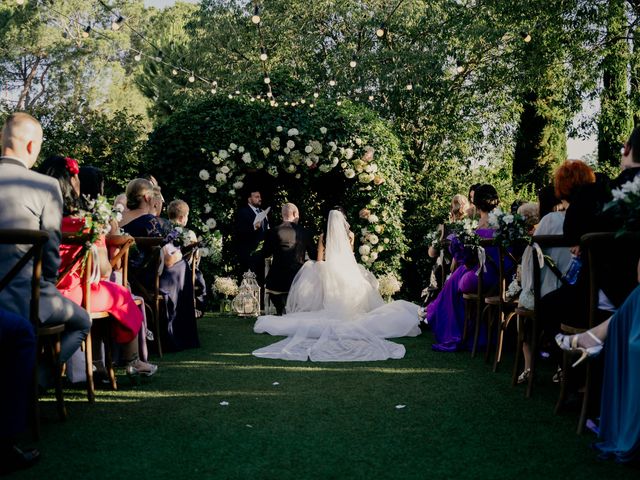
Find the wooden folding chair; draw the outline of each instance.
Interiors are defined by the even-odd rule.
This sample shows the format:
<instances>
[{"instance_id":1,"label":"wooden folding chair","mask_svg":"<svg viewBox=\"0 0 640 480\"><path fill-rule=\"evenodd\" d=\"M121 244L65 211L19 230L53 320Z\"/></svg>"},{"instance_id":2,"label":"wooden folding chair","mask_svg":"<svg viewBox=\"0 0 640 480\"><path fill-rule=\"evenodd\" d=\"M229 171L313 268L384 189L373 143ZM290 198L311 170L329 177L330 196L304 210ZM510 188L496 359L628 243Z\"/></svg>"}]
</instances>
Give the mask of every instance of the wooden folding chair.
<instances>
[{"instance_id":1,"label":"wooden folding chair","mask_svg":"<svg viewBox=\"0 0 640 480\"><path fill-rule=\"evenodd\" d=\"M147 267L155 273L151 285L145 285L143 281L135 275L133 270L129 271L128 278L130 282L132 290L135 294L144 298L148 314L148 318L151 317L154 328L154 332L157 349L159 357L163 357L162 342L162 335L160 323L160 314L163 298L160 294L159 282L160 278L159 270L162 259L161 253L163 242L163 238L153 237L134 237L135 244L137 248L149 251L149 255Z\"/></svg>"},{"instance_id":2,"label":"wooden folding chair","mask_svg":"<svg viewBox=\"0 0 640 480\"><path fill-rule=\"evenodd\" d=\"M614 233L609 232L605 233L590 233L582 236L580 244L584 259L586 255L586 265L589 277L589 302L588 329L592 328L610 316L611 312L603 312L599 310L599 292L603 283L608 278L606 266L614 263L625 267L621 276L617 271L616 274L625 278L628 291L618 292L622 297L628 296L637 284L637 267L640 254L638 247L640 243L640 233L628 233L621 235ZM577 428L577 434L581 434L584 430L590 403L590 398L593 393L593 369L592 362L586 361L586 374L582 406ZM567 378L569 374L569 365L568 352L563 352L563 374L560 394L556 408L556 414L562 409L566 396ZM568 334L581 333L587 329L573 327L562 323L561 332Z\"/></svg>"},{"instance_id":3,"label":"wooden folding chair","mask_svg":"<svg viewBox=\"0 0 640 480\"><path fill-rule=\"evenodd\" d=\"M60 419L64 420L67 416L62 390L60 356L61 335L64 330L64 325L43 326L40 322L39 316L40 284L42 265L42 250L49 237L47 232L38 230L4 229L0 231L0 244L32 245L31 247L4 277L0 281L0 291L10 284L15 277L29 262L33 261L32 273L30 307L29 317L37 336L37 346L36 360L33 377L32 416L32 434L37 441L40 437L40 422L38 384L38 367L40 356L42 352L46 355L53 369L53 375L55 386L56 405Z\"/></svg>"},{"instance_id":4,"label":"wooden folding chair","mask_svg":"<svg viewBox=\"0 0 640 480\"><path fill-rule=\"evenodd\" d=\"M533 388L535 370L539 351L538 341L541 334L540 326L539 305L541 294L541 270L535 251L532 257L533 283L534 303L534 309L529 309L521 307L516 307L515 312L519 326L517 348L514 357L514 363L512 375L512 385L516 386L519 368L520 353L522 349L527 329L531 331L531 344L530 342L531 358L530 373L525 394L527 398L531 397ZM558 247L569 247L571 246L563 235L546 235L542 236L534 236L531 243L543 249ZM552 268L549 259L545 256L544 261L547 268ZM552 272L561 276L560 272Z\"/></svg>"}]
</instances>

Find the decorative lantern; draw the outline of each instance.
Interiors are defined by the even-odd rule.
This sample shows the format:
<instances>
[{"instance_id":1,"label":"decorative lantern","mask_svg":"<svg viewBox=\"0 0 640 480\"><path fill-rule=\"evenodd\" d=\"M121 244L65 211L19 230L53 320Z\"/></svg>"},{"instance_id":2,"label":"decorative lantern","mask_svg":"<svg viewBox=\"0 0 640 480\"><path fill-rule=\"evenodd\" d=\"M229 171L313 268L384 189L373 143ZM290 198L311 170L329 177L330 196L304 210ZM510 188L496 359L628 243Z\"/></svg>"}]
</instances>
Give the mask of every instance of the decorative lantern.
<instances>
[{"instance_id":1,"label":"decorative lantern","mask_svg":"<svg viewBox=\"0 0 640 480\"><path fill-rule=\"evenodd\" d=\"M232 308L239 316L258 316L260 312L260 287L256 280L256 274L249 270L243 274L243 279L239 288L239 292L232 302Z\"/></svg>"}]
</instances>

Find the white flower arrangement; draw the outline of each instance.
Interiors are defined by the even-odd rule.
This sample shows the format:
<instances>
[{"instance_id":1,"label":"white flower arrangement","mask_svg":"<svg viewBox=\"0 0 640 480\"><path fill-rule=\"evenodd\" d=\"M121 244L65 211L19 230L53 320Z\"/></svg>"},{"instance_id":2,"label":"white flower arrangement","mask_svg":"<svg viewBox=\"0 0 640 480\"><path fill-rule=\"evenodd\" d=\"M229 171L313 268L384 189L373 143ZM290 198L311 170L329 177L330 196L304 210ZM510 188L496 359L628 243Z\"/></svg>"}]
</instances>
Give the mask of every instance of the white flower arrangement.
<instances>
[{"instance_id":1,"label":"white flower arrangement","mask_svg":"<svg viewBox=\"0 0 640 480\"><path fill-rule=\"evenodd\" d=\"M287 148L289 151L295 148L295 142L291 140L288 140L286 144ZM287 151L286 153L288 153Z\"/></svg>"},{"instance_id":2,"label":"white flower arrangement","mask_svg":"<svg viewBox=\"0 0 640 480\"><path fill-rule=\"evenodd\" d=\"M248 153L244 153L241 158L244 163L247 164L251 163L251 157L250 153L246 152Z\"/></svg>"},{"instance_id":3,"label":"white flower arrangement","mask_svg":"<svg viewBox=\"0 0 640 480\"><path fill-rule=\"evenodd\" d=\"M612 190L612 200L604 206L603 211L607 212L623 222L620 232L631 231L638 231L640 228L640 175L636 175L634 179L627 182L617 189Z\"/></svg>"},{"instance_id":4,"label":"white flower arrangement","mask_svg":"<svg viewBox=\"0 0 640 480\"><path fill-rule=\"evenodd\" d=\"M358 250L361 256L368 255L371 251L371 249L369 245L363 244L365 245L361 245Z\"/></svg>"},{"instance_id":5,"label":"white flower arrangement","mask_svg":"<svg viewBox=\"0 0 640 480\"><path fill-rule=\"evenodd\" d=\"M212 210L212 208L210 204L207 203L203 205L205 214L207 214L211 212Z\"/></svg>"},{"instance_id":6,"label":"white flower arrangement","mask_svg":"<svg viewBox=\"0 0 640 480\"><path fill-rule=\"evenodd\" d=\"M389 273L378 278L379 286L378 290L381 295L386 298L389 298L400 290L402 283L393 273Z\"/></svg>"},{"instance_id":7,"label":"white flower arrangement","mask_svg":"<svg viewBox=\"0 0 640 480\"><path fill-rule=\"evenodd\" d=\"M298 129L294 128L292 128L288 130L287 134L291 137L291 136L295 136L299 135L299 133Z\"/></svg>"},{"instance_id":8,"label":"white flower arrangement","mask_svg":"<svg viewBox=\"0 0 640 480\"><path fill-rule=\"evenodd\" d=\"M242 181L237 181L232 184L234 185L232 185L235 190L239 190L243 188L244 184Z\"/></svg>"},{"instance_id":9,"label":"white flower arrangement","mask_svg":"<svg viewBox=\"0 0 640 480\"><path fill-rule=\"evenodd\" d=\"M373 224L377 224L379 222L379 218L377 215L373 214L368 217L368 219L369 223Z\"/></svg>"},{"instance_id":10,"label":"white flower arrangement","mask_svg":"<svg viewBox=\"0 0 640 480\"><path fill-rule=\"evenodd\" d=\"M220 172L224 174L226 174L230 172L230 168L226 165L222 165L224 166L220 167Z\"/></svg>"},{"instance_id":11,"label":"white flower arrangement","mask_svg":"<svg viewBox=\"0 0 640 480\"><path fill-rule=\"evenodd\" d=\"M277 132L281 132L283 131L283 127L281 126L277 126L276 129Z\"/></svg>"},{"instance_id":12,"label":"white flower arrangement","mask_svg":"<svg viewBox=\"0 0 640 480\"><path fill-rule=\"evenodd\" d=\"M345 176L350 179L355 177L356 173L353 169L349 168L347 169L345 169L344 172Z\"/></svg>"},{"instance_id":13,"label":"white flower arrangement","mask_svg":"<svg viewBox=\"0 0 640 480\"><path fill-rule=\"evenodd\" d=\"M199 171L199 178L204 181L205 181L209 180L210 176L209 172L207 170L203 169Z\"/></svg>"},{"instance_id":14,"label":"white flower arrangement","mask_svg":"<svg viewBox=\"0 0 640 480\"><path fill-rule=\"evenodd\" d=\"M208 193L215 194L217 191L217 187L215 185L211 185L207 186ZM217 176L216 174L216 179L218 175L220 175L222 174L218 174Z\"/></svg>"},{"instance_id":15,"label":"white flower arrangement","mask_svg":"<svg viewBox=\"0 0 640 480\"><path fill-rule=\"evenodd\" d=\"M230 143L229 148L229 150L233 150L231 151L237 150L238 146L234 143Z\"/></svg>"},{"instance_id":16,"label":"white flower arrangement","mask_svg":"<svg viewBox=\"0 0 640 480\"><path fill-rule=\"evenodd\" d=\"M236 280L229 277L216 277L213 286L213 290L227 297L231 296L235 296L238 294L239 290Z\"/></svg>"},{"instance_id":17,"label":"white flower arrangement","mask_svg":"<svg viewBox=\"0 0 640 480\"><path fill-rule=\"evenodd\" d=\"M215 178L218 183L226 183L227 179L227 176L223 173L217 173ZM212 192L210 193L214 193L216 192Z\"/></svg>"},{"instance_id":18,"label":"white flower arrangement","mask_svg":"<svg viewBox=\"0 0 640 480\"><path fill-rule=\"evenodd\" d=\"M322 135L325 135L327 132L327 128L325 127L320 127L320 131Z\"/></svg>"},{"instance_id":19,"label":"white flower arrangement","mask_svg":"<svg viewBox=\"0 0 640 480\"><path fill-rule=\"evenodd\" d=\"M210 218L206 220L206 225L209 229L214 230L217 224L216 220L212 218Z\"/></svg>"}]
</instances>

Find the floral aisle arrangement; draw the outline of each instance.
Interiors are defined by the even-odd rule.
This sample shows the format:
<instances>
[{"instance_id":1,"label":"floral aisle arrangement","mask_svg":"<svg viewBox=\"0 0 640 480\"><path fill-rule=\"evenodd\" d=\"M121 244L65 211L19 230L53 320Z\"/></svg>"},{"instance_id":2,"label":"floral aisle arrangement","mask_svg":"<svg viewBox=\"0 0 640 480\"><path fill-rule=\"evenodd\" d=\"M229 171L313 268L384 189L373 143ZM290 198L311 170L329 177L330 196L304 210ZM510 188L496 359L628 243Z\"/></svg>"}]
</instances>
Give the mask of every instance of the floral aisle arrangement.
<instances>
[{"instance_id":1,"label":"floral aisle arrangement","mask_svg":"<svg viewBox=\"0 0 640 480\"><path fill-rule=\"evenodd\" d=\"M622 220L622 227L619 231L620 234L627 232L640 230L640 176L636 176L633 180L623 184L620 188L612 190L613 199L605 205L603 211L608 212L618 219Z\"/></svg>"},{"instance_id":2,"label":"floral aisle arrangement","mask_svg":"<svg viewBox=\"0 0 640 480\"><path fill-rule=\"evenodd\" d=\"M386 301L390 301L392 296L400 290L402 283L393 273L391 273L378 277L379 287L379 293Z\"/></svg>"},{"instance_id":3,"label":"floral aisle arrangement","mask_svg":"<svg viewBox=\"0 0 640 480\"><path fill-rule=\"evenodd\" d=\"M118 205L113 208L106 197L102 195L98 195L97 199L91 199L85 195L84 200L84 208L79 210L78 216L84 218L84 223L82 229L78 234L89 234L91 244L95 243L100 236L110 234L113 222L119 223L122 219L122 206Z\"/></svg>"},{"instance_id":4,"label":"floral aisle arrangement","mask_svg":"<svg viewBox=\"0 0 640 480\"><path fill-rule=\"evenodd\" d=\"M236 280L230 277L216 277L212 286L214 292L220 294L224 297L220 303L220 312L231 312L231 307L230 298L239 294L239 288Z\"/></svg>"}]
</instances>

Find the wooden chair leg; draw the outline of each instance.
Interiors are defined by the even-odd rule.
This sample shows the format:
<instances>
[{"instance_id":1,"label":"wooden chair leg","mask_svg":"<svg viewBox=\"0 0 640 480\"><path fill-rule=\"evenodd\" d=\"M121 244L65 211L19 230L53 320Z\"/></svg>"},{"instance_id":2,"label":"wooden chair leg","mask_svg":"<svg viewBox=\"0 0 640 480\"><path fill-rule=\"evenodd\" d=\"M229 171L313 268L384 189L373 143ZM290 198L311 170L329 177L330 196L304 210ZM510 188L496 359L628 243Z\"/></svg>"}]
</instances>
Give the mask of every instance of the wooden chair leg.
<instances>
[{"instance_id":1,"label":"wooden chair leg","mask_svg":"<svg viewBox=\"0 0 640 480\"><path fill-rule=\"evenodd\" d=\"M117 390L117 382L115 372L113 365L112 343L111 326L111 322L116 320L109 316L108 318L101 320L102 324L102 338L104 346L104 363L109 376L110 385L112 390Z\"/></svg>"},{"instance_id":2,"label":"wooden chair leg","mask_svg":"<svg viewBox=\"0 0 640 480\"><path fill-rule=\"evenodd\" d=\"M476 307L476 310L474 336L472 351L472 357L475 357L477 352L477 348L479 339L480 329L480 324L481 320L480 315L477 314L478 310ZM478 303L479 305L480 300L478 299L475 301L477 306Z\"/></svg>"},{"instance_id":3,"label":"wooden chair leg","mask_svg":"<svg viewBox=\"0 0 640 480\"><path fill-rule=\"evenodd\" d=\"M55 390L56 404L59 418L64 421L67 417L67 412L63 396L62 381L62 366L60 362L61 344L60 335L57 335L51 346L52 348L53 357Z\"/></svg>"},{"instance_id":4,"label":"wooden chair leg","mask_svg":"<svg viewBox=\"0 0 640 480\"><path fill-rule=\"evenodd\" d=\"M559 414L562 410L564 406L566 400L567 390L567 383L569 360L568 353L563 351L562 366L562 373L561 377L559 397L555 409L555 414Z\"/></svg>"},{"instance_id":5,"label":"wooden chair leg","mask_svg":"<svg viewBox=\"0 0 640 480\"><path fill-rule=\"evenodd\" d=\"M530 366L530 372L525 395L528 398L530 398L532 394L534 378L536 367L538 352L538 345L539 333L537 317L534 315L531 320L531 336L530 351L531 355Z\"/></svg>"},{"instance_id":6,"label":"wooden chair leg","mask_svg":"<svg viewBox=\"0 0 640 480\"><path fill-rule=\"evenodd\" d=\"M493 367L492 370L496 373L498 365L501 360L503 344L504 336L504 332L506 328L506 324L505 317L504 313L499 306L499 310L497 322L497 331L496 350L494 356Z\"/></svg>"},{"instance_id":7,"label":"wooden chair leg","mask_svg":"<svg viewBox=\"0 0 640 480\"><path fill-rule=\"evenodd\" d=\"M488 314L487 321L487 343L484 357L485 363L490 363L490 355L492 343L494 323L493 314L493 309L491 305L486 305L484 309L482 314L481 319L485 319L484 318L485 313Z\"/></svg>"},{"instance_id":8,"label":"wooden chair leg","mask_svg":"<svg viewBox=\"0 0 640 480\"><path fill-rule=\"evenodd\" d=\"M89 402L95 402L95 389L93 377L93 366L92 343L92 335L90 331L85 340L85 351L86 373L87 397Z\"/></svg>"}]
</instances>

